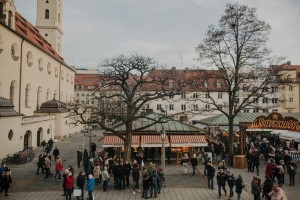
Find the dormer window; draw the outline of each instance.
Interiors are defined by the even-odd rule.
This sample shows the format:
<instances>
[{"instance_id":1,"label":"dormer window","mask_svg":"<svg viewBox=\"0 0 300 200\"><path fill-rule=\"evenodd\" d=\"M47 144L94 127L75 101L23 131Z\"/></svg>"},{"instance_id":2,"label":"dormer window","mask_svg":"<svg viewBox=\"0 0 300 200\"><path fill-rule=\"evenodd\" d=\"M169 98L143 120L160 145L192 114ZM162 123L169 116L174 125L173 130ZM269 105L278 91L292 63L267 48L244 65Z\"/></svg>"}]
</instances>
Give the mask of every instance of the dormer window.
<instances>
[{"instance_id":1,"label":"dormer window","mask_svg":"<svg viewBox=\"0 0 300 200\"><path fill-rule=\"evenodd\" d=\"M196 86L196 84L195 79L192 84L192 88L195 88Z\"/></svg>"},{"instance_id":2,"label":"dormer window","mask_svg":"<svg viewBox=\"0 0 300 200\"><path fill-rule=\"evenodd\" d=\"M216 86L217 88L221 88L221 85L220 80L217 80Z\"/></svg>"},{"instance_id":3,"label":"dormer window","mask_svg":"<svg viewBox=\"0 0 300 200\"><path fill-rule=\"evenodd\" d=\"M208 83L206 79L204 82L204 87L207 88L208 87Z\"/></svg>"},{"instance_id":4,"label":"dormer window","mask_svg":"<svg viewBox=\"0 0 300 200\"><path fill-rule=\"evenodd\" d=\"M169 80L169 87L170 89L174 87L174 85L173 80Z\"/></svg>"},{"instance_id":5,"label":"dormer window","mask_svg":"<svg viewBox=\"0 0 300 200\"><path fill-rule=\"evenodd\" d=\"M45 12L45 19L49 19L50 13L48 9L46 9Z\"/></svg>"},{"instance_id":6,"label":"dormer window","mask_svg":"<svg viewBox=\"0 0 300 200\"><path fill-rule=\"evenodd\" d=\"M12 28L13 20L13 12L9 10L8 15L8 25L11 29Z\"/></svg>"},{"instance_id":7,"label":"dormer window","mask_svg":"<svg viewBox=\"0 0 300 200\"><path fill-rule=\"evenodd\" d=\"M181 80L180 85L181 87L185 87L185 83L184 80Z\"/></svg>"}]
</instances>

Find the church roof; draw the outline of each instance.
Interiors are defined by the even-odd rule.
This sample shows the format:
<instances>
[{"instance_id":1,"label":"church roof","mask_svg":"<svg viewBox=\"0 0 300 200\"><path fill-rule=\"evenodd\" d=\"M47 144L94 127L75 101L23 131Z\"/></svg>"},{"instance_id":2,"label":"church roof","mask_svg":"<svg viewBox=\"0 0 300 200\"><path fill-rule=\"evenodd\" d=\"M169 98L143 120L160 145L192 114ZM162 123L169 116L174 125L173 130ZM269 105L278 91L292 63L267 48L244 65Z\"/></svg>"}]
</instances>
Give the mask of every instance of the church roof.
<instances>
[{"instance_id":1,"label":"church roof","mask_svg":"<svg viewBox=\"0 0 300 200\"><path fill-rule=\"evenodd\" d=\"M37 112L42 113L60 113L69 112L69 110L63 102L62 102L54 99L43 103L41 106L40 110Z\"/></svg>"},{"instance_id":2,"label":"church roof","mask_svg":"<svg viewBox=\"0 0 300 200\"><path fill-rule=\"evenodd\" d=\"M11 100L1 97L0 98L0 117L8 117L17 116L21 116L24 114L18 113L18 112L14 110L14 106Z\"/></svg>"}]
</instances>

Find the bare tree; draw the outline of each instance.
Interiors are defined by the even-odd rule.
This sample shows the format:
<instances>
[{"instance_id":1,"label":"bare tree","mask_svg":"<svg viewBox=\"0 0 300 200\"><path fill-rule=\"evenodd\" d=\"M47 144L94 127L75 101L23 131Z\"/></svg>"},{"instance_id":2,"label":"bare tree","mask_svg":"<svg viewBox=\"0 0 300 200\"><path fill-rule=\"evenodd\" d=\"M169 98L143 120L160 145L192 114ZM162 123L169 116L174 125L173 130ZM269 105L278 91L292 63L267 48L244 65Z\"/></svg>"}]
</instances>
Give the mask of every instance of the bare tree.
<instances>
[{"instance_id":1,"label":"bare tree","mask_svg":"<svg viewBox=\"0 0 300 200\"><path fill-rule=\"evenodd\" d=\"M267 63L270 64L271 60L269 56L271 51L265 46L271 29L270 25L265 22L258 19L256 15L256 8L251 8L247 6L236 3L232 4L226 4L225 13L220 19L217 27L210 25L204 39L196 48L200 61L213 67L218 71L215 74L207 77L208 83L211 78L221 80L225 85L224 92L228 99L222 105L218 104L211 94L209 87L207 87L207 99L202 99L203 102L211 105L212 109L218 110L228 118L229 126L229 154L233 156L233 122L238 113L246 109L267 109L256 103L261 99L268 99L271 94L275 92L278 87L279 79L277 71L268 67L264 67Z\"/></svg>"},{"instance_id":2,"label":"bare tree","mask_svg":"<svg viewBox=\"0 0 300 200\"><path fill-rule=\"evenodd\" d=\"M121 138L124 142L125 151L125 157L128 161L131 155L132 133L142 130L155 124L156 123L164 123L168 121L163 117L158 119L148 118L145 114L145 109L147 109L147 104L151 101L165 97L166 96L181 94L180 86L171 88L168 87L168 81L170 77L168 70L158 70L154 68L157 67L156 62L151 58L138 55L133 55L129 57L122 55L113 58L105 59L100 66L101 70L98 86L94 94L94 98L97 102L98 107L89 107L77 106L76 113L81 116L81 123L92 124L98 124L101 128L114 134ZM133 122L141 118L146 118L153 122L137 129L133 126ZM124 135L114 129L120 124L124 124L126 128ZM85 114L89 109L90 111L89 117L85 119ZM109 120L113 125L107 123Z\"/></svg>"}]
</instances>

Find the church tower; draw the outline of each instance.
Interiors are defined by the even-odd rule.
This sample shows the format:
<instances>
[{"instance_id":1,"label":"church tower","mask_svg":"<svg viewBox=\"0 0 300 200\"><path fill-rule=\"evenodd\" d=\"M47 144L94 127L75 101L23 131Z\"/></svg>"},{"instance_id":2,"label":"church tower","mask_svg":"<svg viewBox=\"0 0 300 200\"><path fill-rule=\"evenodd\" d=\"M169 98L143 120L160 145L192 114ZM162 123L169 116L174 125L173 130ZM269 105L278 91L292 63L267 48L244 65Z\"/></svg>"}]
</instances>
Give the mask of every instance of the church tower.
<instances>
[{"instance_id":1,"label":"church tower","mask_svg":"<svg viewBox=\"0 0 300 200\"><path fill-rule=\"evenodd\" d=\"M63 36L62 27L62 0L37 0L37 20L36 27L39 31L44 37L51 45L54 50L60 54L61 54L62 44L62 34Z\"/></svg>"}]
</instances>

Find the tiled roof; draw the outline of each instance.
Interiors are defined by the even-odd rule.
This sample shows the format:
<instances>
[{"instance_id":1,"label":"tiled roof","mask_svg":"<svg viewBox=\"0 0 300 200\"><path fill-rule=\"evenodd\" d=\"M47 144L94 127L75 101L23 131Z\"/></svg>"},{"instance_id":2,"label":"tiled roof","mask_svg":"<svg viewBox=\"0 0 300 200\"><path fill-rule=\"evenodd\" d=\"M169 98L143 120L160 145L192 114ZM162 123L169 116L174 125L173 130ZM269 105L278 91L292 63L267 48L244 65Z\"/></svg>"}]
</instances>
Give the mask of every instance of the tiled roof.
<instances>
[{"instance_id":1,"label":"tiled roof","mask_svg":"<svg viewBox=\"0 0 300 200\"><path fill-rule=\"evenodd\" d=\"M296 78L296 80L299 84L300 80L300 65L293 65L286 63L285 64L272 66L273 68L285 71L296 71L296 77L292 77L292 78Z\"/></svg>"},{"instance_id":2,"label":"tiled roof","mask_svg":"<svg viewBox=\"0 0 300 200\"><path fill-rule=\"evenodd\" d=\"M82 86L86 87L84 88L85 90L89 89L89 86L96 86L92 89L96 89L96 88L98 85L100 81L100 75L98 74L76 74L75 77L75 85L74 85L76 90L80 89L82 89L81 87ZM78 89L76 87L78 84L80 87Z\"/></svg>"},{"instance_id":3,"label":"tiled roof","mask_svg":"<svg viewBox=\"0 0 300 200\"><path fill-rule=\"evenodd\" d=\"M14 110L14 106L11 100L1 97L0 98L0 117L9 117L16 116L20 116L24 115L17 112Z\"/></svg>"},{"instance_id":4,"label":"tiled roof","mask_svg":"<svg viewBox=\"0 0 300 200\"><path fill-rule=\"evenodd\" d=\"M65 63L63 58L52 48L50 43L47 42L47 41L32 24L25 19L17 12L15 14L15 25L16 33L46 53L58 61L67 66L67 64ZM70 66L69 68L73 70Z\"/></svg>"},{"instance_id":5,"label":"tiled roof","mask_svg":"<svg viewBox=\"0 0 300 200\"><path fill-rule=\"evenodd\" d=\"M69 110L64 103L61 102L57 100L53 99L53 100L48 101L42 104L40 110L37 112L44 113L60 113L69 112Z\"/></svg>"}]
</instances>

